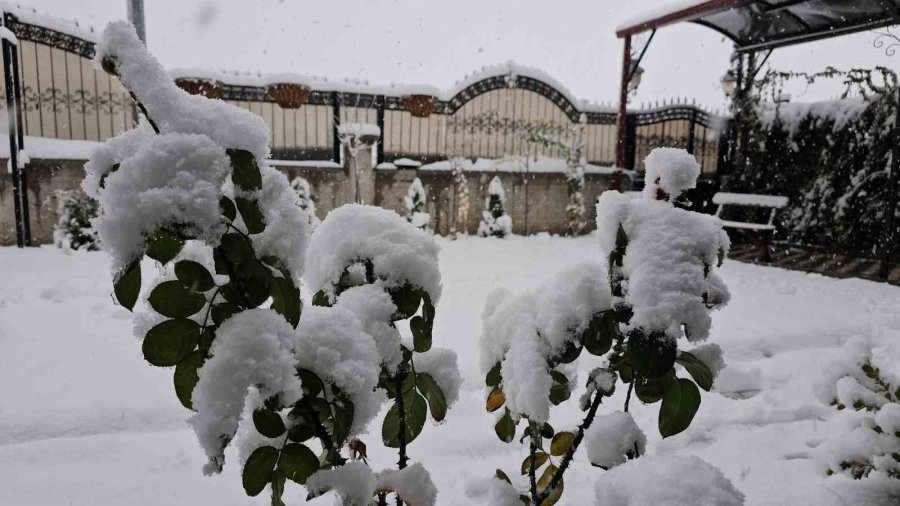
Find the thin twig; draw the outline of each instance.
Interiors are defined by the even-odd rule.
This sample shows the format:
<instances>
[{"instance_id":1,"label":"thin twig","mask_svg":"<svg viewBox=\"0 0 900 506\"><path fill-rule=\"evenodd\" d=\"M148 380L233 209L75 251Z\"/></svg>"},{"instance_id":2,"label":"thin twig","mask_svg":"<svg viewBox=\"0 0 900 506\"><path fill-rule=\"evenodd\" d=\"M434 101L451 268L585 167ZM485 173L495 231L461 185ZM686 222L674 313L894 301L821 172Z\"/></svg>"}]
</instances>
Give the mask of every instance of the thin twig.
<instances>
[{"instance_id":1,"label":"thin twig","mask_svg":"<svg viewBox=\"0 0 900 506\"><path fill-rule=\"evenodd\" d=\"M629 388L628 389L624 406L624 412L629 412L629 406L630 400L634 385L637 380L637 376L633 374L632 380L629 384Z\"/></svg>"},{"instance_id":2,"label":"thin twig","mask_svg":"<svg viewBox=\"0 0 900 506\"><path fill-rule=\"evenodd\" d=\"M402 469L406 468L408 459L406 452L407 441L406 440L406 431L405 408L403 400L403 374L399 373L394 377L396 392L396 404L398 408L399 426L398 436L399 444L399 452L398 469ZM396 496L397 506L403 506L403 502L399 495Z\"/></svg>"},{"instance_id":3,"label":"thin twig","mask_svg":"<svg viewBox=\"0 0 900 506\"><path fill-rule=\"evenodd\" d=\"M603 398L603 394L598 390L582 423L578 428L572 443L564 455L563 459L559 467L549 483L538 495L536 505L542 504L556 487L561 480L565 472L571 463L577 449L584 437L586 431L592 423Z\"/></svg>"},{"instance_id":4,"label":"thin twig","mask_svg":"<svg viewBox=\"0 0 900 506\"><path fill-rule=\"evenodd\" d=\"M530 487L530 491L533 504L538 504L537 499L538 495L536 481L536 464L537 437L541 437L540 433L535 424L530 424L530 460L531 458L529 473Z\"/></svg>"},{"instance_id":5,"label":"thin twig","mask_svg":"<svg viewBox=\"0 0 900 506\"><path fill-rule=\"evenodd\" d=\"M129 89L128 91L131 97L140 111L151 126L156 134L160 134L160 130L154 121L153 121L144 105L138 100L134 92Z\"/></svg>"}]
</instances>

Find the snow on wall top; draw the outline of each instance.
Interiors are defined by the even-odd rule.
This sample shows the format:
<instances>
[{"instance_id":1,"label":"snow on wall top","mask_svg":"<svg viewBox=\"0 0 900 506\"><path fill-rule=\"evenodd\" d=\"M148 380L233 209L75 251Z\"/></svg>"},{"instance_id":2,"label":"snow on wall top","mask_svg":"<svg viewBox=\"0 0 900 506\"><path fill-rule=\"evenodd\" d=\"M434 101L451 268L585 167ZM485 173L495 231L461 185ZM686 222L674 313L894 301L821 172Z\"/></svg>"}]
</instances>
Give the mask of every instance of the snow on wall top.
<instances>
[{"instance_id":1,"label":"snow on wall top","mask_svg":"<svg viewBox=\"0 0 900 506\"><path fill-rule=\"evenodd\" d=\"M760 121L764 127L768 128L774 123L776 116L787 128L792 135L801 122L808 117L814 118L818 121L825 120L834 120L834 131L840 130L850 121L855 118L870 105L869 101L859 98L846 99L806 103L800 102L794 102L778 104L772 103L764 103L760 105L758 115Z\"/></svg>"},{"instance_id":2,"label":"snow on wall top","mask_svg":"<svg viewBox=\"0 0 900 506\"><path fill-rule=\"evenodd\" d=\"M428 84L403 83L375 84L359 79L331 79L327 77L293 73L268 73L214 70L199 68L176 68L169 71L173 78L201 78L219 81L230 85L263 87L271 84L288 82L302 84L318 91L332 91L344 93L360 93L399 96L419 94L433 96L443 101L449 101L469 86L488 78L505 75L510 77L510 84L514 85L514 77L527 77L541 81L557 90L581 111L592 112L616 112L612 105L595 103L577 99L567 88L544 71L510 61L503 64L486 66L456 82L451 88L444 90Z\"/></svg>"},{"instance_id":3,"label":"snow on wall top","mask_svg":"<svg viewBox=\"0 0 900 506\"><path fill-rule=\"evenodd\" d=\"M12 14L21 22L43 27L77 37L95 43L99 41L100 35L92 26L83 24L77 21L60 18L44 12L39 12L36 8L29 7L14 3L0 2L0 8L3 12L7 12Z\"/></svg>"}]
</instances>

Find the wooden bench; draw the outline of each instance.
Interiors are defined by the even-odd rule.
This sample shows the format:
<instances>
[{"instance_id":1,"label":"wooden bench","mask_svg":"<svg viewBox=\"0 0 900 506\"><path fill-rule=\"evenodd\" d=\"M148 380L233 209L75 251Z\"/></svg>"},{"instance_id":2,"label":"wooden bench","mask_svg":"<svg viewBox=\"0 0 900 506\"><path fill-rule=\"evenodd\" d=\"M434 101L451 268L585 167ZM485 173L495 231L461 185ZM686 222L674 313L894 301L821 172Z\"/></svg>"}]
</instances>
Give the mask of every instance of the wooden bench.
<instances>
[{"instance_id":1,"label":"wooden bench","mask_svg":"<svg viewBox=\"0 0 900 506\"><path fill-rule=\"evenodd\" d=\"M773 222L777 210L786 207L789 201L787 197L772 195L742 194L735 193L719 192L714 195L712 200L718 207L715 215L721 219L721 215L725 206L767 208L771 209L766 223L749 222L722 220L723 227L757 233L760 239L759 244L761 249L759 260L768 263L771 259L770 246L772 237L776 228Z\"/></svg>"}]
</instances>

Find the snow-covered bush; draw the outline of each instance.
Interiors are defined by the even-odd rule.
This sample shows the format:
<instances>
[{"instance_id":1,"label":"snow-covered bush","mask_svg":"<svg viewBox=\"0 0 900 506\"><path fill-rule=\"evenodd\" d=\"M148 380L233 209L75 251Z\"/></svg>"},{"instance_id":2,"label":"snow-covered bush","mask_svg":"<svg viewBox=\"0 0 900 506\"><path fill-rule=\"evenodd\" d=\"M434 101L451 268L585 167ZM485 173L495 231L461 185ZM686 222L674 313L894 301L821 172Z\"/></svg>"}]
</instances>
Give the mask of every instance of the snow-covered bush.
<instances>
[{"instance_id":1,"label":"snow-covered bush","mask_svg":"<svg viewBox=\"0 0 900 506\"><path fill-rule=\"evenodd\" d=\"M141 127L109 140L92 153L83 187L98 200L103 212L94 221L102 244L112 257L115 299L128 309L136 309L135 330L142 339L143 356L152 366L174 367L174 390L181 404L195 412L189 420L208 459L206 474L220 472L225 464L225 449L235 443L245 491L253 497L269 487L273 504L279 505L287 480L307 485L312 496L334 490L351 504L367 504L377 497L384 505L388 492L417 505L434 505L437 492L421 465L408 466L407 446L423 429L429 407L433 419L441 422L458 395L460 381L454 352L431 348L431 336L440 287L436 245L431 236L415 228L393 212L353 204L333 211L310 236L310 222L286 176L267 165L269 133L261 119L248 111L180 91L124 21L108 25L97 51L97 61L132 93L146 120ZM392 405L382 426L384 444L400 449L399 470L374 472L365 465L367 447L358 438L388 398ZM319 291L311 307L303 308L299 286L305 269L309 285ZM159 273L149 282L142 278L141 261L145 255L157 261ZM402 340L396 323L408 319L413 340Z\"/></svg>"},{"instance_id":2,"label":"snow-covered bush","mask_svg":"<svg viewBox=\"0 0 900 506\"><path fill-rule=\"evenodd\" d=\"M411 184L404 199L404 203L406 210L406 217L407 221L416 227L423 230L429 230L430 214L426 212L426 196L424 187L420 179L416 177Z\"/></svg>"},{"instance_id":3,"label":"snow-covered bush","mask_svg":"<svg viewBox=\"0 0 900 506\"><path fill-rule=\"evenodd\" d=\"M310 184L306 179L298 176L291 181L290 185L297 195L297 205L307 214L310 224L313 229L321 222L317 215L315 202L312 196Z\"/></svg>"},{"instance_id":4,"label":"snow-covered bush","mask_svg":"<svg viewBox=\"0 0 900 506\"><path fill-rule=\"evenodd\" d=\"M57 247L64 249L94 251L99 249L97 233L91 225L91 221L98 216L99 204L96 199L90 197L81 192L75 191L71 192L61 192L58 211L59 217L53 233L54 243Z\"/></svg>"},{"instance_id":5,"label":"snow-covered bush","mask_svg":"<svg viewBox=\"0 0 900 506\"><path fill-rule=\"evenodd\" d=\"M512 221L509 215L505 211L504 207L505 203L505 192L499 177L495 176L491 181L488 188L488 196L485 201L485 209L482 214L482 219L479 225L478 234L481 237L505 237L512 234Z\"/></svg>"},{"instance_id":6,"label":"snow-covered bush","mask_svg":"<svg viewBox=\"0 0 900 506\"><path fill-rule=\"evenodd\" d=\"M717 369L723 365L719 348L712 344L693 348L696 353L680 350L677 341L683 338L694 344L707 338L711 326L709 311L728 302L728 291L715 271L726 255L729 241L717 218L676 208L672 203L683 191L694 186L699 169L693 157L683 150L657 149L645 161L651 178L643 199L635 199L614 191L605 192L598 201L598 232L603 261L578 265L559 273L539 289L514 295L501 289L488 296L480 342L480 362L488 392L486 409L497 414L494 429L501 441L513 442L519 421L527 422L521 439L530 439L529 454L521 464L521 475L528 475L527 483L514 482L500 470L497 477L508 485L480 487L482 499L520 494L524 502L534 505L553 505L563 494L563 477L582 441L586 441L588 459L595 465L609 470L643 454L647 438L628 413L632 392L645 404L660 402L658 429L663 438L675 435L688 428L701 402L698 387L710 391ZM578 401L585 417L575 429L558 431L549 424L551 406L568 401L577 385L575 362L584 351L603 360L589 373ZM601 400L612 395L619 380L629 386L622 411L599 417L597 413ZM715 497L721 473L694 497L698 504ZM678 376L676 367L683 369L691 379ZM720 504L740 504L742 497L735 492L736 501Z\"/></svg>"},{"instance_id":7,"label":"snow-covered bush","mask_svg":"<svg viewBox=\"0 0 900 506\"><path fill-rule=\"evenodd\" d=\"M887 349L873 350L867 342L860 338L853 338L842 348L842 358L828 368L829 374L822 387L820 397L841 412L841 419L846 430L838 436L828 440L816 449L814 456L818 467L828 475L843 475L859 481L859 487L871 503L893 504L900 500L900 376L897 372L900 368L895 352Z\"/></svg>"}]
</instances>

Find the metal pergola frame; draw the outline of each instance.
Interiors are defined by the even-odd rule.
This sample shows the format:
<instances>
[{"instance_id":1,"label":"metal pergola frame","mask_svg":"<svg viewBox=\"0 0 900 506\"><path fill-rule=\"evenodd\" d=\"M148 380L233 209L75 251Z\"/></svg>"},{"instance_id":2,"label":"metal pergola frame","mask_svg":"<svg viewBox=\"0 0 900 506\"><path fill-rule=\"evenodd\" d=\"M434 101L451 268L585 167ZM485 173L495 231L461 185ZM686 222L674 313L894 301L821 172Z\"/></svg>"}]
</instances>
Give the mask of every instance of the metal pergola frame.
<instances>
[{"instance_id":1,"label":"metal pergola frame","mask_svg":"<svg viewBox=\"0 0 900 506\"><path fill-rule=\"evenodd\" d=\"M691 22L711 29L735 42L735 49L738 53L752 55L759 51L767 51L764 61L747 72L755 74L774 49L809 42L900 24L900 7L895 0L877 0L880 10L873 13L871 18L823 27L813 27L790 9L812 2L808 0L783 0L772 4L773 0L707 0L617 29L616 35L623 40L623 61L619 97L616 169L613 179L613 187L618 188L619 177L615 177L625 165L625 125L627 113L628 85L636 68L644 56L657 30L662 27L683 22ZM730 11L738 11L749 19L756 15L766 15L782 13L803 28L793 33L774 33L769 35L747 36L742 40L734 34L703 19ZM895 241L894 232L900 174L900 86L897 92L898 111L895 115L895 128L898 138L892 147L888 194L888 203L879 272L880 277L887 279ZM632 36L651 30L651 35L634 63L632 59Z\"/></svg>"}]
</instances>

